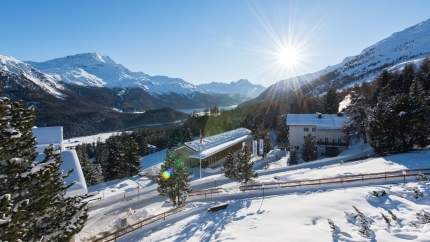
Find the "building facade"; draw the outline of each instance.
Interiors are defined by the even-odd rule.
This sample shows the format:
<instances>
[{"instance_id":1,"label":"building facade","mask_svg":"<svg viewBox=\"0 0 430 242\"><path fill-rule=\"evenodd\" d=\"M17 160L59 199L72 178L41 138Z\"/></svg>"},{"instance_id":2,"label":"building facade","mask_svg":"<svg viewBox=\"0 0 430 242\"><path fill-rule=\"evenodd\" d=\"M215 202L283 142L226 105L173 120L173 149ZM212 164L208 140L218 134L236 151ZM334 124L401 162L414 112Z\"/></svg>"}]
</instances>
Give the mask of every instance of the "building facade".
<instances>
[{"instance_id":1,"label":"building facade","mask_svg":"<svg viewBox=\"0 0 430 242\"><path fill-rule=\"evenodd\" d=\"M336 156L347 147L347 141L343 131L344 123L345 125L346 118L342 113L336 114L322 114L319 113L315 114L287 114L286 123L289 129L289 136L290 150L295 150L299 155L303 150L305 137L309 135L313 137L316 142L319 156Z\"/></svg>"},{"instance_id":2,"label":"building facade","mask_svg":"<svg viewBox=\"0 0 430 242\"><path fill-rule=\"evenodd\" d=\"M220 166L224 163L226 155L230 153L234 154L240 151L244 145L248 146L251 153L253 136L251 131L245 128L240 128L212 136L206 137L188 142L174 151L175 156L183 161L189 167L196 167L200 166L200 160L203 167L215 167Z\"/></svg>"}]
</instances>

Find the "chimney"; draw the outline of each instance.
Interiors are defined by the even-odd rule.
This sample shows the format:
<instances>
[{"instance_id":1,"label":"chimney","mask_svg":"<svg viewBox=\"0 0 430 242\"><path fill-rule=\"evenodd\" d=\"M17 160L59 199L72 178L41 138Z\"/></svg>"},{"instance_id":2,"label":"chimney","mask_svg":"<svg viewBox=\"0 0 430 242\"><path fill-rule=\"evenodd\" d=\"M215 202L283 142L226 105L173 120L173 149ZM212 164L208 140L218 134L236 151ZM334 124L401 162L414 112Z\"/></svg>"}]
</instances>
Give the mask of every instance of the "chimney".
<instances>
[{"instance_id":1,"label":"chimney","mask_svg":"<svg viewBox=\"0 0 430 242\"><path fill-rule=\"evenodd\" d=\"M343 117L344 116L343 112L338 112L337 115L339 117Z\"/></svg>"},{"instance_id":2,"label":"chimney","mask_svg":"<svg viewBox=\"0 0 430 242\"><path fill-rule=\"evenodd\" d=\"M318 112L316 114L319 119L321 119L322 118L322 114Z\"/></svg>"}]
</instances>

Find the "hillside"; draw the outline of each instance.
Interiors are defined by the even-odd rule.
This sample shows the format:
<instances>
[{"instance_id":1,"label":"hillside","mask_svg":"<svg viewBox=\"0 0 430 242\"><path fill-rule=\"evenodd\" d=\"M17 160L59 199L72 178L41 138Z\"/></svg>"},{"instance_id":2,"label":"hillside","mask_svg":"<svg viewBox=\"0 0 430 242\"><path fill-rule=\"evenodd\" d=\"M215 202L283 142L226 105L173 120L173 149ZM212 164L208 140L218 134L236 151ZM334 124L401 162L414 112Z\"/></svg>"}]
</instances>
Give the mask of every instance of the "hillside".
<instances>
[{"instance_id":1,"label":"hillside","mask_svg":"<svg viewBox=\"0 0 430 242\"><path fill-rule=\"evenodd\" d=\"M412 63L419 64L422 59L430 56L430 19L425 21L394 34L366 48L359 55L347 57L340 63L316 72L279 81L270 86L257 97L240 105L238 109L243 113L251 114L255 116L273 116L272 119L287 112L297 112L297 110L288 110L288 106L306 98L311 96L324 94L331 85L341 90L345 89L364 82L372 82L385 68L392 71L399 70L407 63ZM307 112L313 112L316 105L302 102L292 106L301 106L305 108Z\"/></svg>"}]
</instances>

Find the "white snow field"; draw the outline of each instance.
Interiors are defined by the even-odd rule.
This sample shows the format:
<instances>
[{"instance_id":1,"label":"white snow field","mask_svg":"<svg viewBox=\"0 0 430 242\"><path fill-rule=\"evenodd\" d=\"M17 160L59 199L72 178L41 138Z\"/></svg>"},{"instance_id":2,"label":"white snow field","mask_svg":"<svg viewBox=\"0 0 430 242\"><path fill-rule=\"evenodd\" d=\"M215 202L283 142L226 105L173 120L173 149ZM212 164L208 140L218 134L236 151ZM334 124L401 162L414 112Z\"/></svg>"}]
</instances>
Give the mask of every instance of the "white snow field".
<instances>
[{"instance_id":1,"label":"white snow field","mask_svg":"<svg viewBox=\"0 0 430 242\"><path fill-rule=\"evenodd\" d=\"M416 203L412 200L406 203L406 199L399 202L400 195L394 199L391 195L377 206L366 201L368 192L383 187L399 190L399 194L410 194L409 190L401 191L402 185L387 185L382 181L375 185L363 183L353 188L346 185L337 188L329 187L324 193L318 188L294 190L271 191L271 194L285 194L264 199L262 214L256 213L261 203L261 191L257 195L251 192L244 193L239 190L239 183L228 180L222 175L219 174L191 181L192 190L206 189L216 186L224 189L224 193L217 195L215 200L222 201L234 199L227 213L222 212L212 215L204 215L205 207L211 203L210 199L190 197L187 210L177 215L184 219L177 223L173 220L167 219L163 226L155 228L156 224L142 228L129 236L124 237L122 241L210 241L224 241L230 238L241 241L286 241L326 241L331 235L326 219L330 217L352 237L339 237L348 235L339 234L338 241L366 241L356 234L353 225L345 221L344 211L351 212L353 204L370 216L378 216L375 212L378 206L390 206L409 219L420 206L428 210L429 202L426 197L429 193L428 188L422 187L425 191L424 202ZM92 204L88 222L80 236L84 240L106 232L112 232L116 230L120 221L126 218L129 224L163 212L172 208L165 198L159 196L156 190L157 185L146 178L137 177L88 188L90 191L104 193L105 198ZM330 160L316 161L312 164L302 164L295 168L285 167L269 170L261 170L257 181L262 182L280 180L312 179L344 175L370 173L409 169L417 169L430 168L430 149L408 153L335 164ZM378 237L378 241L396 241L396 236L419 239L421 235L406 223L399 228L393 226L391 232L383 232L382 227L376 234L392 240L382 240ZM131 216L127 214L130 207L136 212ZM309 234L319 234L321 237L305 237ZM153 233L149 235L145 228L152 228ZM314 225L307 225L316 217ZM126 196L122 196L127 189L130 189ZM324 238L320 240L310 240L310 238ZM429 231L425 225L422 231ZM414 176L408 181L414 181ZM139 190L136 182L140 183ZM156 231L164 227L163 231ZM312 233L313 230L321 231ZM238 234L232 233L239 230Z\"/></svg>"},{"instance_id":2,"label":"white snow field","mask_svg":"<svg viewBox=\"0 0 430 242\"><path fill-rule=\"evenodd\" d=\"M93 135L77 137L72 138L64 140L63 143L64 147L74 147L83 144L87 144L99 142L105 142L109 137L117 135L119 135L123 132L107 132L105 133L101 133Z\"/></svg>"},{"instance_id":3,"label":"white snow field","mask_svg":"<svg viewBox=\"0 0 430 242\"><path fill-rule=\"evenodd\" d=\"M401 241L430 241L430 223L422 224L418 221L416 214L422 210L430 211L430 193L429 184L409 183L405 186L401 185L389 185L341 189L309 193L292 194L288 195L230 201L226 210L213 213L202 211L174 223L167 222L159 224L158 229L150 230L142 229L121 238L120 241L245 241L362 241L384 241L388 242ZM360 227L351 215L355 212L352 206L355 206L370 219L370 228L374 233L369 240L363 237L358 232ZM392 211L398 218L398 221L391 221L391 225L386 224L381 213L389 217L388 210ZM424 192L424 198L414 199L411 189L416 186ZM383 197L375 197L369 194L373 191L385 190L389 195ZM327 220L332 219L339 228L338 232L332 233Z\"/></svg>"}]
</instances>

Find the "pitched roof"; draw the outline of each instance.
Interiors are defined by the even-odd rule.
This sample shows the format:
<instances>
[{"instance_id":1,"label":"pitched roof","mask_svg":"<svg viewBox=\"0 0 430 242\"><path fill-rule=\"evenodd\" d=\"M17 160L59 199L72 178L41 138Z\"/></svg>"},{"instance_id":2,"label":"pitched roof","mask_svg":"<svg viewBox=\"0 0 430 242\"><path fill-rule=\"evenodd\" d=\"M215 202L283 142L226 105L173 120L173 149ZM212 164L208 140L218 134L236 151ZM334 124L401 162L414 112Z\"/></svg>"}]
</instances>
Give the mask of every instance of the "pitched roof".
<instances>
[{"instance_id":1,"label":"pitched roof","mask_svg":"<svg viewBox=\"0 0 430 242\"><path fill-rule=\"evenodd\" d=\"M243 141L247 139L252 132L245 128L239 128L234 130L233 130L212 136L207 137L203 138L202 143L200 143L200 138L190 142L186 142L184 145L195 151L199 153L193 156L195 158L201 158L203 159L226 148Z\"/></svg>"},{"instance_id":2,"label":"pitched roof","mask_svg":"<svg viewBox=\"0 0 430 242\"><path fill-rule=\"evenodd\" d=\"M340 116L336 114L319 114L321 115L315 114L287 114L286 124L289 126L296 125L304 125L315 126L320 129L341 129L346 121L346 117L343 115Z\"/></svg>"},{"instance_id":3,"label":"pitched roof","mask_svg":"<svg viewBox=\"0 0 430 242\"><path fill-rule=\"evenodd\" d=\"M61 168L63 172L67 172L72 171L69 176L65 178L65 184L68 185L73 183L73 185L66 190L66 196L72 197L73 196L83 195L88 193L87 185L83 173L77 154L75 150L66 150L61 152L62 161Z\"/></svg>"}]
</instances>

